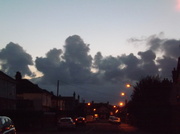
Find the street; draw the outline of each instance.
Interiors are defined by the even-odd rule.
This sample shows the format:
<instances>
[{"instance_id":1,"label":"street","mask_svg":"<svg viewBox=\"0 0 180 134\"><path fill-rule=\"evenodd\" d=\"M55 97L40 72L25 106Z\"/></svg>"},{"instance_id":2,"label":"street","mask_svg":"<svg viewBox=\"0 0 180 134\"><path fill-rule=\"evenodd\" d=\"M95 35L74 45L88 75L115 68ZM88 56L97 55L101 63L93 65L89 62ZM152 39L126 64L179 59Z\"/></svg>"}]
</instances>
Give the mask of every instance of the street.
<instances>
[{"instance_id":1,"label":"street","mask_svg":"<svg viewBox=\"0 0 180 134\"><path fill-rule=\"evenodd\" d=\"M60 134L58 133L65 134L82 134L80 133L87 134L151 134L149 133L141 132L136 128L127 124L122 123L121 125L117 125L106 122L96 122L92 123L87 123L87 125L85 126L80 126L75 129L76 130L66 129L59 131L55 127L53 128L47 128L43 130L35 132L18 132L17 130L17 134L48 134Z\"/></svg>"}]
</instances>

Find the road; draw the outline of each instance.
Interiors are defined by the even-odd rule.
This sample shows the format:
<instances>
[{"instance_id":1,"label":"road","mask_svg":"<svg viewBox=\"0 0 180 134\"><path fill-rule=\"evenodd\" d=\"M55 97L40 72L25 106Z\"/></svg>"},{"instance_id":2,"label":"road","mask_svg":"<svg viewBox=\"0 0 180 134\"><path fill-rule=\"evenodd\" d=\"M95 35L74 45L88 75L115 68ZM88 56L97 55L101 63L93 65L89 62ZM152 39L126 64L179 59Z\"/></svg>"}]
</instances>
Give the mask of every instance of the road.
<instances>
[{"instance_id":1,"label":"road","mask_svg":"<svg viewBox=\"0 0 180 134\"><path fill-rule=\"evenodd\" d=\"M17 132L17 134L151 134L149 133L141 132L136 128L127 124L123 124L123 123L120 125L111 124L107 122L95 122L93 123L87 123L87 125L85 126L78 127L74 130L64 130L58 131L57 128L47 128L44 130L39 131L35 132Z\"/></svg>"}]
</instances>

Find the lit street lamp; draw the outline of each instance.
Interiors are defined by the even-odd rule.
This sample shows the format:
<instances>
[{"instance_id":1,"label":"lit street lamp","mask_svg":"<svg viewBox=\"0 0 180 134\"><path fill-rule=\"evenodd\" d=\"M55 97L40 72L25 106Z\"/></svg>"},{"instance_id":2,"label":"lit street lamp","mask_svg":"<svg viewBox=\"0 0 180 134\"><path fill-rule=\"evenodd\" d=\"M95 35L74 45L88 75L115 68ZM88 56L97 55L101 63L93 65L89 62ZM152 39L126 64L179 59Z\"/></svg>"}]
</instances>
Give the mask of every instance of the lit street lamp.
<instances>
[{"instance_id":1,"label":"lit street lamp","mask_svg":"<svg viewBox=\"0 0 180 134\"><path fill-rule=\"evenodd\" d=\"M120 107L124 106L124 102L120 102L119 105Z\"/></svg>"},{"instance_id":2,"label":"lit street lamp","mask_svg":"<svg viewBox=\"0 0 180 134\"><path fill-rule=\"evenodd\" d=\"M134 84L130 84L128 83L124 86L127 88L134 88L136 86Z\"/></svg>"},{"instance_id":3,"label":"lit street lamp","mask_svg":"<svg viewBox=\"0 0 180 134\"><path fill-rule=\"evenodd\" d=\"M126 87L129 88L132 86L130 84L126 84Z\"/></svg>"},{"instance_id":4,"label":"lit street lamp","mask_svg":"<svg viewBox=\"0 0 180 134\"><path fill-rule=\"evenodd\" d=\"M125 93L123 92L122 91L121 96L125 96Z\"/></svg>"}]
</instances>

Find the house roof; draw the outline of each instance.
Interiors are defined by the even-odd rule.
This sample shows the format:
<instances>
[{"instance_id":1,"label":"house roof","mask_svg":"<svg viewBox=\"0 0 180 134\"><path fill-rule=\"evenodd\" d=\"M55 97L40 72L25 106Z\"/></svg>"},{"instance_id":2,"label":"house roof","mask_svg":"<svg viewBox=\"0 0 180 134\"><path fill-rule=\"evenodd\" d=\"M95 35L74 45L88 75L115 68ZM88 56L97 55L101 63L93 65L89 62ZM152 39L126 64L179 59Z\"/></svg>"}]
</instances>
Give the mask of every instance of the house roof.
<instances>
[{"instance_id":1,"label":"house roof","mask_svg":"<svg viewBox=\"0 0 180 134\"><path fill-rule=\"evenodd\" d=\"M26 79L20 79L22 80L18 80L17 85L17 91L15 91L19 94L26 93L43 93L43 89L41 89L38 85L34 84L28 80Z\"/></svg>"},{"instance_id":2,"label":"house roof","mask_svg":"<svg viewBox=\"0 0 180 134\"><path fill-rule=\"evenodd\" d=\"M0 71L0 79L3 80L4 80L15 83L16 82L15 79L14 79L11 77L5 74L4 72Z\"/></svg>"},{"instance_id":3,"label":"house roof","mask_svg":"<svg viewBox=\"0 0 180 134\"><path fill-rule=\"evenodd\" d=\"M60 98L67 101L70 100L75 100L75 98L71 96L64 96L66 97L62 97Z\"/></svg>"},{"instance_id":4,"label":"house roof","mask_svg":"<svg viewBox=\"0 0 180 134\"><path fill-rule=\"evenodd\" d=\"M28 93L45 93L51 95L52 95L54 94L50 92L45 89L40 88L37 84L35 84L30 81L26 79L22 79L17 81L17 85L16 90L17 94Z\"/></svg>"}]
</instances>

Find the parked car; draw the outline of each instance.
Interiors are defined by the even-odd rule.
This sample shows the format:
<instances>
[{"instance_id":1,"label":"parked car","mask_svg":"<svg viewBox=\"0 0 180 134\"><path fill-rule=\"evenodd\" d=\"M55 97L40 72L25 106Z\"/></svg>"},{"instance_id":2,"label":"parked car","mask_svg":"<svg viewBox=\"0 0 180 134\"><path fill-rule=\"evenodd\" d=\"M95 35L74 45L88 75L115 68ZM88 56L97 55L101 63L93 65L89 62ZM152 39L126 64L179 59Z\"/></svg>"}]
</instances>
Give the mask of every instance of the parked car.
<instances>
[{"instance_id":1,"label":"parked car","mask_svg":"<svg viewBox=\"0 0 180 134\"><path fill-rule=\"evenodd\" d=\"M9 117L5 116L0 116L0 134L16 134L16 130L13 122Z\"/></svg>"},{"instance_id":2,"label":"parked car","mask_svg":"<svg viewBox=\"0 0 180 134\"><path fill-rule=\"evenodd\" d=\"M86 121L85 117L77 117L75 120L75 122L77 126L82 125L86 125Z\"/></svg>"},{"instance_id":3,"label":"parked car","mask_svg":"<svg viewBox=\"0 0 180 134\"><path fill-rule=\"evenodd\" d=\"M75 123L71 117L63 117L59 119L57 124L58 128L58 130L68 128L75 129L76 127Z\"/></svg>"},{"instance_id":4,"label":"parked car","mask_svg":"<svg viewBox=\"0 0 180 134\"><path fill-rule=\"evenodd\" d=\"M110 116L109 118L109 122L115 124L121 124L121 119L118 117L114 116Z\"/></svg>"}]
</instances>

